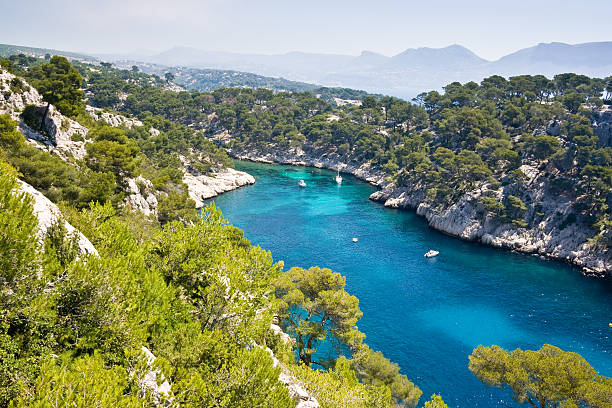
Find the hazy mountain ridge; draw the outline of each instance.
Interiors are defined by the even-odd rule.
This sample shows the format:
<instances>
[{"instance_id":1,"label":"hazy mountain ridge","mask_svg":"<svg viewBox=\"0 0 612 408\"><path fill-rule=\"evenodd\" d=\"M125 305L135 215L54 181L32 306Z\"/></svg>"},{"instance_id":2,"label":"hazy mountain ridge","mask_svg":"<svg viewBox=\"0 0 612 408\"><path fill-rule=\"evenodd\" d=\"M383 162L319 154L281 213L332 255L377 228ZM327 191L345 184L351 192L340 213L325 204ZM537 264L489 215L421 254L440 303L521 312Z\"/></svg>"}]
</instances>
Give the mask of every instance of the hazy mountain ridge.
<instances>
[{"instance_id":1,"label":"hazy mountain ridge","mask_svg":"<svg viewBox=\"0 0 612 408\"><path fill-rule=\"evenodd\" d=\"M91 54L99 59L114 62L137 61L148 64L209 70L240 71L240 77L247 73L273 78L248 78L248 84L241 84L241 78L232 78L235 73L215 74L209 71L205 75L218 77L229 86L261 86L279 90L300 90L309 88L308 84L358 89L362 89L371 93L386 94L409 99L422 92L440 88L454 81L464 82L473 81L480 82L483 78L493 75L511 76L526 74L542 74L552 78L557 73L571 72L596 77L605 77L612 74L612 42L594 42L572 45L558 42L538 44L532 47L522 49L494 61L483 59L467 48L456 44L441 48L411 48L391 57L371 51L364 51L358 56L296 52L270 55L207 51L186 47L175 47L157 54L146 56L140 51L132 55ZM0 45L0 55L8 55L21 52L41 56L50 52L81 60L95 59L83 54L11 45ZM207 80L202 90L209 90ZM188 86L190 79L183 84Z\"/></svg>"},{"instance_id":2,"label":"hazy mountain ridge","mask_svg":"<svg viewBox=\"0 0 612 408\"><path fill-rule=\"evenodd\" d=\"M185 47L177 47L150 57L146 61L172 66L181 65L202 68L231 69L271 76L280 76L290 80L319 83L326 86L351 87L408 98L428 89L438 89L452 81L477 81L494 74L508 76L526 74L543 74L549 76L565 72L573 72L593 76L606 76L612 73L612 42L596 42L572 45L561 43L541 43L533 47L525 48L494 61L483 59L464 46L455 44L442 48L412 48L390 57L370 51L364 51L358 56L293 52L278 55L238 54L222 52L207 52Z\"/></svg>"}]
</instances>

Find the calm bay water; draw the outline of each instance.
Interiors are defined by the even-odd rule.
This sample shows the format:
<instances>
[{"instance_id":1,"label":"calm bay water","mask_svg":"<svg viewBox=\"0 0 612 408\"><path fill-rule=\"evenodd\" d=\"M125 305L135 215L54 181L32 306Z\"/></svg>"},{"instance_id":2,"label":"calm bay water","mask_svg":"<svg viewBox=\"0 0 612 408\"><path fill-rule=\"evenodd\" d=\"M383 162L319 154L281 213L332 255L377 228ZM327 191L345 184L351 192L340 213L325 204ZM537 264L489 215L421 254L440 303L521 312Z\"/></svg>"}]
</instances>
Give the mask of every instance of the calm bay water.
<instances>
[{"instance_id":1,"label":"calm bay water","mask_svg":"<svg viewBox=\"0 0 612 408\"><path fill-rule=\"evenodd\" d=\"M215 202L232 224L244 230L246 237L254 244L271 251L275 260L284 260L286 269L292 266L315 266L328 267L347 276L347 291L359 298L364 317L358 322L359 329L365 333L367 344L400 365L402 371L423 390L422 404L433 392L440 393L450 407L515 407L510 391L486 388L468 371L468 356L475 346L496 344L505 348L538 349L544 342L581 354L603 375L612 376L612 329L607 326L612 320L612 282L583 277L576 269L564 264L490 248L449 237L428 228L425 220L411 212L388 209L367 199L376 188L347 175L341 186L336 185L333 172L318 169L236 162L236 168L256 176L256 184L216 197ZM429 249L440 250L438 258L426 259L422 255ZM307 187L298 187L299 179L305 179ZM352 236L360 240L352 243Z\"/></svg>"}]
</instances>

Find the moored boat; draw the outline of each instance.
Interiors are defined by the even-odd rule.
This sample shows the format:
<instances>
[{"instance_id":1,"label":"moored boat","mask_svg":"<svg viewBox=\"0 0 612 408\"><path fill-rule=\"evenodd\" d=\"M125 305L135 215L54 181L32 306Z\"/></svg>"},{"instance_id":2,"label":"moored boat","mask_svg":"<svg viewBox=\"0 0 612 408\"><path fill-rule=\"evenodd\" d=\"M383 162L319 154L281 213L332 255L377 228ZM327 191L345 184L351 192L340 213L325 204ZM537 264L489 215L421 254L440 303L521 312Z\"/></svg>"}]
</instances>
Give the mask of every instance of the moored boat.
<instances>
[{"instance_id":1,"label":"moored boat","mask_svg":"<svg viewBox=\"0 0 612 408\"><path fill-rule=\"evenodd\" d=\"M427 258L434 257L438 255L440 251L430 250L424 255Z\"/></svg>"}]
</instances>

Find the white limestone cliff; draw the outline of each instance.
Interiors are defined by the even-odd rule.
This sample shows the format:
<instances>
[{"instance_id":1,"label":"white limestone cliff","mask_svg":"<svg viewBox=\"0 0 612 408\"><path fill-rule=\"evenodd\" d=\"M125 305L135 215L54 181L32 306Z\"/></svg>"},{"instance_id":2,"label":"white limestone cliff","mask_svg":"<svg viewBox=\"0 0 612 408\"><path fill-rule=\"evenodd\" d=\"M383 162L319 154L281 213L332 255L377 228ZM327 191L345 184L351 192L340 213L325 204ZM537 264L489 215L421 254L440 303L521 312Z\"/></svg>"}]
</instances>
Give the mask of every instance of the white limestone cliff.
<instances>
[{"instance_id":1,"label":"white limestone cliff","mask_svg":"<svg viewBox=\"0 0 612 408\"><path fill-rule=\"evenodd\" d=\"M54 224L62 219L62 215L58 207L41 193L25 182L19 180L20 184L18 188L20 192L25 192L33 198L33 213L38 219L38 230L37 234L40 241L44 240L47 230ZM97 251L90 241L79 231L70 224L64 220L64 224L68 235L76 235L78 244L81 254L99 255Z\"/></svg>"}]
</instances>

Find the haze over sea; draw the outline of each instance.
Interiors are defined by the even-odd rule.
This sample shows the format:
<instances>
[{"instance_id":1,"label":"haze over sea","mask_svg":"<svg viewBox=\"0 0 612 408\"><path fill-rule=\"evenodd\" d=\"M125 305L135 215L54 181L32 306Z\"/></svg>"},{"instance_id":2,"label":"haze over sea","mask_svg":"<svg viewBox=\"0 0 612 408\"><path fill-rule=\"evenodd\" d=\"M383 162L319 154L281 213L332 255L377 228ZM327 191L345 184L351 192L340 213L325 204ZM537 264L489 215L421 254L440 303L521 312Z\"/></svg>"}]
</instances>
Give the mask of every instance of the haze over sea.
<instances>
[{"instance_id":1,"label":"haze over sea","mask_svg":"<svg viewBox=\"0 0 612 408\"><path fill-rule=\"evenodd\" d=\"M510 391L487 388L468 371L468 356L475 346L496 344L505 348L536 349L547 343L582 354L601 375L612 376L612 329L607 324L612 321L612 281L583 277L577 269L564 264L486 247L446 236L427 227L424 219L409 211L391 210L367 199L376 188L347 175L341 186L336 185L333 172L319 169L237 162L235 167L256 176L256 184L216 197L214 201L231 223L244 230L246 237L253 243L271 251L275 261L284 260L286 269L292 266L325 266L347 277L347 291L358 297L364 315L357 325L367 335L367 344L401 366L402 371L423 390L422 403L434 392L441 394L450 407L515 407ZM430 249L441 251L439 257L427 259L422 255ZM308 187L298 188L299 179L304 179Z\"/></svg>"}]
</instances>

